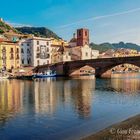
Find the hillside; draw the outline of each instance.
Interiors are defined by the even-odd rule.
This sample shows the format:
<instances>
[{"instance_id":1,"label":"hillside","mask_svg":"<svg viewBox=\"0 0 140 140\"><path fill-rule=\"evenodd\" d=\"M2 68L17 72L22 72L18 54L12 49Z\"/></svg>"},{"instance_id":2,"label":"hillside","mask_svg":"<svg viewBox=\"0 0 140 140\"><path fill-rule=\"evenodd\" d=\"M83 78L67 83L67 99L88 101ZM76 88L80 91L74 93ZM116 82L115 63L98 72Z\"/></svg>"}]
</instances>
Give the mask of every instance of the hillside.
<instances>
[{"instance_id":1,"label":"hillside","mask_svg":"<svg viewBox=\"0 0 140 140\"><path fill-rule=\"evenodd\" d=\"M2 20L4 19L0 18L0 34L3 34L9 32L21 34L33 34L38 37L48 37L46 38L52 37L57 39L61 38L58 36L52 31L44 27L19 27L15 28L10 25L4 21Z\"/></svg>"},{"instance_id":2,"label":"hillside","mask_svg":"<svg viewBox=\"0 0 140 140\"><path fill-rule=\"evenodd\" d=\"M123 48L134 49L140 51L140 46L136 44L131 43L127 43L121 42L120 43L116 43L112 44L115 48Z\"/></svg>"},{"instance_id":3,"label":"hillside","mask_svg":"<svg viewBox=\"0 0 140 140\"><path fill-rule=\"evenodd\" d=\"M114 49L115 50L119 48L132 49L134 49L140 51L140 46L136 44L131 43L127 43L121 42L119 43L112 43L114 44L109 43L105 43L97 45L98 44L91 43L90 46L92 48L100 51L100 53L101 53L108 50L109 49Z\"/></svg>"},{"instance_id":4,"label":"hillside","mask_svg":"<svg viewBox=\"0 0 140 140\"><path fill-rule=\"evenodd\" d=\"M55 33L48 29L44 27L19 27L15 29L24 34L33 34L38 37L45 37L49 38L52 37L57 39L61 38L55 34Z\"/></svg>"},{"instance_id":5,"label":"hillside","mask_svg":"<svg viewBox=\"0 0 140 140\"><path fill-rule=\"evenodd\" d=\"M18 33L18 31L14 28L1 19L0 20L0 34L2 34L8 32Z\"/></svg>"}]
</instances>

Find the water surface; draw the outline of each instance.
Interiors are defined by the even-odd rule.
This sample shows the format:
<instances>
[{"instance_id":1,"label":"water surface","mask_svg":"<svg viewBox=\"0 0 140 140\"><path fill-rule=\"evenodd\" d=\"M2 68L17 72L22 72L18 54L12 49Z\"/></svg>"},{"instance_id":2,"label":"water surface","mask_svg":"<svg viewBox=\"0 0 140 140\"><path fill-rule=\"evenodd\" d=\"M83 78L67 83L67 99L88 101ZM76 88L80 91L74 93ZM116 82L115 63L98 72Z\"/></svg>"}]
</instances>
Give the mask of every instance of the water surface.
<instances>
[{"instance_id":1,"label":"water surface","mask_svg":"<svg viewBox=\"0 0 140 140\"><path fill-rule=\"evenodd\" d=\"M33 140L48 139L46 140L78 139L82 137L98 131L115 123L140 113L140 79L139 75L135 75L135 77L126 77L121 75L111 79L79 79L57 78L43 80L33 81L11 80L1 80L0 83L0 140L13 140L20 139Z\"/></svg>"}]
</instances>

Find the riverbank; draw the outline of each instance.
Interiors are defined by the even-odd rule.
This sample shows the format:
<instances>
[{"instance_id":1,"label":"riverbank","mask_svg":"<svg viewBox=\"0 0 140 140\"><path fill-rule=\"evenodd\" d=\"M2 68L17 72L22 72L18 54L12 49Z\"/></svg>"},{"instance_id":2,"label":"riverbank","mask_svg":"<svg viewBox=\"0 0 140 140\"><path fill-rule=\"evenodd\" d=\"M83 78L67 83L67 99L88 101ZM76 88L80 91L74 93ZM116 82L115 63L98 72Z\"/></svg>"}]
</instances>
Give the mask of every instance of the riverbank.
<instances>
[{"instance_id":1,"label":"riverbank","mask_svg":"<svg viewBox=\"0 0 140 140\"><path fill-rule=\"evenodd\" d=\"M130 118L124 121L117 124L111 126L97 133L82 139L83 140L123 140L121 139L126 140L133 140L131 139L139 140L140 138L140 115L137 115L137 116Z\"/></svg>"}]
</instances>

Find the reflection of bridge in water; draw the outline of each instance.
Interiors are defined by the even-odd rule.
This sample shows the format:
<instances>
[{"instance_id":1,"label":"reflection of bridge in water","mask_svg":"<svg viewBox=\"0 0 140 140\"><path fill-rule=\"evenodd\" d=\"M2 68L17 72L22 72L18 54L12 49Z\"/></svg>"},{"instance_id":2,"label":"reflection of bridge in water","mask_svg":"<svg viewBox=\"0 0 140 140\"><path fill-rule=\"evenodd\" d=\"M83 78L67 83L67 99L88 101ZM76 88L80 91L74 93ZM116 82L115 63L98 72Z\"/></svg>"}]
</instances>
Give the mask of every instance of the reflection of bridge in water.
<instances>
[{"instance_id":1,"label":"reflection of bridge in water","mask_svg":"<svg viewBox=\"0 0 140 140\"><path fill-rule=\"evenodd\" d=\"M134 56L132 57L126 57L110 58L102 58L86 60L80 60L67 62L63 62L50 65L46 65L38 66L33 70L36 72L42 72L48 69L48 68L52 70L57 71L55 72L59 75L63 75L68 76L75 71L81 68L81 67L88 66L89 66L95 69L95 73L96 77L99 77L106 72L116 66L127 63L130 64L140 67L140 56Z\"/></svg>"}]
</instances>

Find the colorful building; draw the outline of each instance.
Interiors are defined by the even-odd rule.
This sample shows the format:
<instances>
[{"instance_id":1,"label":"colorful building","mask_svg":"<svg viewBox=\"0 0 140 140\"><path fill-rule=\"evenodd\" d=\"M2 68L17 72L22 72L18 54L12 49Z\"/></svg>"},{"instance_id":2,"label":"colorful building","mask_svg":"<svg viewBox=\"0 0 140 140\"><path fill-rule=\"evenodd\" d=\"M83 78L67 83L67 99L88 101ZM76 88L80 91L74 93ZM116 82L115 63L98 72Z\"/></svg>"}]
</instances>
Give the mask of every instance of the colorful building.
<instances>
[{"instance_id":1,"label":"colorful building","mask_svg":"<svg viewBox=\"0 0 140 140\"><path fill-rule=\"evenodd\" d=\"M19 47L18 43L14 43L9 41L4 41L0 42L0 69L5 69L7 70L16 69L20 67L20 45Z\"/></svg>"},{"instance_id":2,"label":"colorful building","mask_svg":"<svg viewBox=\"0 0 140 140\"><path fill-rule=\"evenodd\" d=\"M34 67L40 65L50 64L51 62L51 39L49 38L33 37L31 38L25 39L20 41L21 51L21 62L22 66L32 66Z\"/></svg>"}]
</instances>

